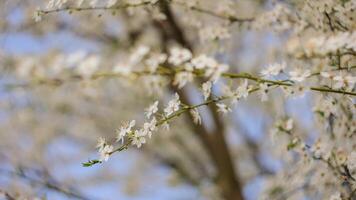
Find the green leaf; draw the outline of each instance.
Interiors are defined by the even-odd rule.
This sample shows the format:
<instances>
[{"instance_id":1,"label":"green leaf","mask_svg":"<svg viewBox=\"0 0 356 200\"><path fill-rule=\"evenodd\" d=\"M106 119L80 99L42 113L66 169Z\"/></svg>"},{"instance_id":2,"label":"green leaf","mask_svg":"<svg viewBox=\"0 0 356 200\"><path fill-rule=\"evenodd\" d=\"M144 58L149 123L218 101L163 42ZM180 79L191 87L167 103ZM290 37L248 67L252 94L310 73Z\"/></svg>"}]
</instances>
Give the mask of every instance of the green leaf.
<instances>
[{"instance_id":1,"label":"green leaf","mask_svg":"<svg viewBox=\"0 0 356 200\"><path fill-rule=\"evenodd\" d=\"M88 160L88 162L86 162L82 163L82 166L85 167L90 167L96 164L101 163L102 163L102 161L96 160Z\"/></svg>"}]
</instances>

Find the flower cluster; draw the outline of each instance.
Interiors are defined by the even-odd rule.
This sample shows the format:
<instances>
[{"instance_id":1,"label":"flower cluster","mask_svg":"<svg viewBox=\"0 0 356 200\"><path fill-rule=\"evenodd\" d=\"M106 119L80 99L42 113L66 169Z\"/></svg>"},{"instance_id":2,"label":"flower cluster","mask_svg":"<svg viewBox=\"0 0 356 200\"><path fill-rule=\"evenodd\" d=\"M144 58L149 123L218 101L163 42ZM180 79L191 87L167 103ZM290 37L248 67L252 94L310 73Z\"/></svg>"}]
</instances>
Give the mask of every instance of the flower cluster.
<instances>
[{"instance_id":1,"label":"flower cluster","mask_svg":"<svg viewBox=\"0 0 356 200\"><path fill-rule=\"evenodd\" d=\"M104 138L99 138L98 141L97 147L100 155L99 162L107 161L109 159L110 155L117 151L122 151L130 145L137 146L135 147L139 148L146 143L147 139L151 138L153 133L157 130L157 127L161 125L168 126L168 122L180 108L181 103L178 94L175 94L173 99L169 101L167 106L163 110L163 114L160 120L157 120L156 116L159 109L158 108L159 103L160 102L156 101L146 109L145 115L147 119L143 124L142 128L135 128L136 122L135 120L130 121L123 124L116 132L116 142L121 142L121 147L115 150L113 145L109 145ZM191 113L196 123L200 123L201 121L199 113L196 109L191 109ZM97 163L90 161L84 164L90 166L90 163Z\"/></svg>"},{"instance_id":2,"label":"flower cluster","mask_svg":"<svg viewBox=\"0 0 356 200\"><path fill-rule=\"evenodd\" d=\"M304 56L308 57L319 56L324 56L330 54L336 54L337 52L341 53L356 52L356 32L340 32L327 35L321 35L316 37L312 37L307 40L298 40L294 38L290 40L287 47L289 52L300 57Z\"/></svg>"}]
</instances>

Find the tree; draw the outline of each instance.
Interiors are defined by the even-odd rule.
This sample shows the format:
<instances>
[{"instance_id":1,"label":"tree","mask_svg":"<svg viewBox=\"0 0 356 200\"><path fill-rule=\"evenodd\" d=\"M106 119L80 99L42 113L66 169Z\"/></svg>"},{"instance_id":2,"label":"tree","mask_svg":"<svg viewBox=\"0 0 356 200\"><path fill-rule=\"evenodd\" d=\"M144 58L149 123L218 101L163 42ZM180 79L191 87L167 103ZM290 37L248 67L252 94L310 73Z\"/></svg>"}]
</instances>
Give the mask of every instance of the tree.
<instances>
[{"instance_id":1,"label":"tree","mask_svg":"<svg viewBox=\"0 0 356 200\"><path fill-rule=\"evenodd\" d=\"M5 101L1 105L5 115L2 125L0 148L6 164L1 171L4 176L18 177L12 186L5 180L2 194L8 199L27 197L46 198L44 194L38 191L38 187L64 194L71 198L88 199L95 198L66 183L72 180L79 184L95 184L99 177L106 181L120 181L115 176L115 168L96 174L94 179L72 177L60 178L51 171L57 166L66 167L66 162L80 162L89 157L80 171L104 168L117 156L124 156L118 162L125 162L132 151L140 151L136 156L144 159L144 163L136 164L137 170L125 179L129 193L137 191L136 181L146 177L144 167L156 162L171 169L174 179L198 189L202 199L223 199L232 200L255 199L318 199L349 200L356 199L356 133L355 86L356 26L355 17L356 0L252 1L231 1L137 0L133 1L61 0L39 1L34 0L26 2L14 1L1 2L3 19L2 29L5 34L19 32L40 38L48 37L51 42L59 32L74 43L67 46L50 47L36 54L3 51L1 67L4 74L0 79ZM58 157L57 151L73 147L80 155L69 154L68 160ZM78 40L87 45L70 49ZM95 140L99 155L92 155ZM251 184L256 182L263 185L262 189ZM32 184L20 187L23 182ZM18 190L22 187L30 191ZM19 47L24 44L13 43Z\"/></svg>"}]
</instances>

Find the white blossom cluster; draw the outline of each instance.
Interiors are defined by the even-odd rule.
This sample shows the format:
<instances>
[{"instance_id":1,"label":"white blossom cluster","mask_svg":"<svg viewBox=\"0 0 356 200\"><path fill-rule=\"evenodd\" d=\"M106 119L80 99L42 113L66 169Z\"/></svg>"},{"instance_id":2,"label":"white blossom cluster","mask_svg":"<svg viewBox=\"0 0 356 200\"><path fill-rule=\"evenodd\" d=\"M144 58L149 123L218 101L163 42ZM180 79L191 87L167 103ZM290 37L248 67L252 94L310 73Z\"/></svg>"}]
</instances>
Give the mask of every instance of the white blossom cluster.
<instances>
[{"instance_id":1,"label":"white blossom cluster","mask_svg":"<svg viewBox=\"0 0 356 200\"><path fill-rule=\"evenodd\" d=\"M338 32L340 33L335 33L331 35L321 35L317 37L312 37L307 40L303 41L296 39L292 39L288 44L288 51L293 54L295 54L300 57L303 56L311 57L316 56L324 56L330 54L335 54L338 52L340 53L356 51L356 32Z\"/></svg>"},{"instance_id":2,"label":"white blossom cluster","mask_svg":"<svg viewBox=\"0 0 356 200\"><path fill-rule=\"evenodd\" d=\"M144 122L142 127L138 129L135 128L136 122L135 120L130 121L123 124L117 131L116 142L121 142L122 147L128 148L126 147L130 145L137 146L135 147L139 148L146 143L147 139L151 138L153 133L157 130L157 127L161 125L166 128L169 128L169 119L173 117L177 111L179 111L181 107L181 103L178 94L175 94L173 98L169 101L167 105L163 110L162 116L158 121L157 118L159 109L158 108L159 103L160 102L156 101L145 110L145 116L148 121ZM118 150L114 150L114 146L107 143L105 139L99 138L97 146L100 155L99 162L107 161L112 153L123 150L123 149ZM197 109L191 109L191 113L194 118L194 120L197 124L201 122L199 113Z\"/></svg>"}]
</instances>

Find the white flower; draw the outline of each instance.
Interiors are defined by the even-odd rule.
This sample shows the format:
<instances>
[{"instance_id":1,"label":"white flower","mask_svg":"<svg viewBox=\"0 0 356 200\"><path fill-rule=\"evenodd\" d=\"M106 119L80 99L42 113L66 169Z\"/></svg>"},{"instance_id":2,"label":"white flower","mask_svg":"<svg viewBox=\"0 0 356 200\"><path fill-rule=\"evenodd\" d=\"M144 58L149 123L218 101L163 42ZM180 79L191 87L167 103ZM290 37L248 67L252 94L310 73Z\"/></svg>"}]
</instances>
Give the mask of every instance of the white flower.
<instances>
[{"instance_id":1,"label":"white flower","mask_svg":"<svg viewBox=\"0 0 356 200\"><path fill-rule=\"evenodd\" d=\"M306 70L304 71L300 69L296 69L296 70L289 72L290 78L292 81L301 82L305 80L305 79L311 75L311 74L310 70Z\"/></svg>"},{"instance_id":2,"label":"white flower","mask_svg":"<svg viewBox=\"0 0 356 200\"><path fill-rule=\"evenodd\" d=\"M156 129L156 126L157 122L156 118L154 118L149 122L144 123L143 128L143 132L144 132L146 136L147 134L149 138L151 138L153 131L157 130Z\"/></svg>"},{"instance_id":3,"label":"white flower","mask_svg":"<svg viewBox=\"0 0 356 200\"><path fill-rule=\"evenodd\" d=\"M176 92L175 95L175 97L171 100L168 102L168 106L164 109L165 115L168 116L175 112L179 110L180 103L179 96Z\"/></svg>"},{"instance_id":4,"label":"white flower","mask_svg":"<svg viewBox=\"0 0 356 200\"><path fill-rule=\"evenodd\" d=\"M77 51L75 52L70 54L66 57L65 62L64 60L66 66L64 67L69 68L75 68L87 55L88 54L84 51Z\"/></svg>"},{"instance_id":5,"label":"white flower","mask_svg":"<svg viewBox=\"0 0 356 200\"><path fill-rule=\"evenodd\" d=\"M145 64L146 64L150 72L155 72L160 64L164 63L166 60L167 59L167 55L165 54L154 54L154 55L145 60Z\"/></svg>"},{"instance_id":6,"label":"white flower","mask_svg":"<svg viewBox=\"0 0 356 200\"><path fill-rule=\"evenodd\" d=\"M43 15L41 11L37 10L38 11L35 11L32 18L36 21L34 22L40 22L42 19L42 15Z\"/></svg>"},{"instance_id":7,"label":"white flower","mask_svg":"<svg viewBox=\"0 0 356 200\"><path fill-rule=\"evenodd\" d=\"M202 41L209 40L217 40L229 38L231 35L227 27L221 26L208 26L199 30L199 35Z\"/></svg>"},{"instance_id":8,"label":"white flower","mask_svg":"<svg viewBox=\"0 0 356 200\"><path fill-rule=\"evenodd\" d=\"M293 129L293 122L294 122L292 118L289 118L285 123L283 127L285 130L290 131Z\"/></svg>"},{"instance_id":9,"label":"white flower","mask_svg":"<svg viewBox=\"0 0 356 200\"><path fill-rule=\"evenodd\" d=\"M236 90L236 96L238 99L242 97L245 98L247 98L248 94L249 96L249 92L248 81L246 80L244 80L243 84L239 86Z\"/></svg>"},{"instance_id":10,"label":"white flower","mask_svg":"<svg viewBox=\"0 0 356 200\"><path fill-rule=\"evenodd\" d=\"M79 65L77 70L79 74L83 76L84 78L88 78L92 76L98 69L100 63L100 59L98 56L92 55L83 60Z\"/></svg>"},{"instance_id":11,"label":"white flower","mask_svg":"<svg viewBox=\"0 0 356 200\"><path fill-rule=\"evenodd\" d=\"M106 142L105 138L101 137L99 137L97 143L96 148L100 149L104 148L105 144L106 146Z\"/></svg>"},{"instance_id":12,"label":"white flower","mask_svg":"<svg viewBox=\"0 0 356 200\"><path fill-rule=\"evenodd\" d=\"M337 89L344 87L345 86L349 86L347 87L353 88L353 87L356 82L356 77L354 77L350 75L345 75L339 74L341 75L338 75L334 77L333 78L334 82L335 80L336 82L334 86Z\"/></svg>"},{"instance_id":13,"label":"white flower","mask_svg":"<svg viewBox=\"0 0 356 200\"><path fill-rule=\"evenodd\" d=\"M157 101L154 102L154 103L147 108L145 114L147 118L149 118L153 115L158 111L158 106L159 102Z\"/></svg>"},{"instance_id":14,"label":"white flower","mask_svg":"<svg viewBox=\"0 0 356 200\"><path fill-rule=\"evenodd\" d=\"M167 121L165 122L161 125L164 130L169 131L170 130L170 126Z\"/></svg>"},{"instance_id":15,"label":"white flower","mask_svg":"<svg viewBox=\"0 0 356 200\"><path fill-rule=\"evenodd\" d=\"M286 67L286 65L283 61L283 63L276 63L268 65L267 68L262 70L261 72L262 76L266 77L275 76L276 76L283 72L283 71Z\"/></svg>"},{"instance_id":16,"label":"white flower","mask_svg":"<svg viewBox=\"0 0 356 200\"><path fill-rule=\"evenodd\" d=\"M259 90L260 97L262 102L267 101L268 101L268 94L267 96L269 88L267 83L261 83L260 85L259 83L260 91Z\"/></svg>"},{"instance_id":17,"label":"white flower","mask_svg":"<svg viewBox=\"0 0 356 200\"><path fill-rule=\"evenodd\" d=\"M78 0L77 2L77 6L80 7L81 7L85 0Z\"/></svg>"},{"instance_id":18,"label":"white flower","mask_svg":"<svg viewBox=\"0 0 356 200\"><path fill-rule=\"evenodd\" d=\"M356 151L352 151L354 152L351 152L347 159L347 165L351 171L355 171L356 169Z\"/></svg>"},{"instance_id":19,"label":"white flower","mask_svg":"<svg viewBox=\"0 0 356 200\"><path fill-rule=\"evenodd\" d=\"M223 113L221 114L225 114L232 111L228 106L222 103L216 103L216 105L218 108L218 112Z\"/></svg>"},{"instance_id":20,"label":"white flower","mask_svg":"<svg viewBox=\"0 0 356 200\"><path fill-rule=\"evenodd\" d=\"M331 153L331 151L330 144L325 143L320 140L319 140L312 146L311 151L315 157L320 158L328 159L330 157Z\"/></svg>"},{"instance_id":21,"label":"white flower","mask_svg":"<svg viewBox=\"0 0 356 200\"><path fill-rule=\"evenodd\" d=\"M199 113L198 109L195 108L190 110L190 114L191 114L193 118L193 122L196 124L201 124L201 117Z\"/></svg>"},{"instance_id":22,"label":"white flower","mask_svg":"<svg viewBox=\"0 0 356 200\"><path fill-rule=\"evenodd\" d=\"M307 89L304 85L300 84L296 84L292 86L289 86L291 87L285 86L281 87L282 90L286 98L287 97L303 97L305 93L305 92Z\"/></svg>"},{"instance_id":23,"label":"white flower","mask_svg":"<svg viewBox=\"0 0 356 200\"><path fill-rule=\"evenodd\" d=\"M98 159L101 161L108 161L109 158L114 148L112 145L105 145L103 148L99 149L100 158Z\"/></svg>"},{"instance_id":24,"label":"white flower","mask_svg":"<svg viewBox=\"0 0 356 200\"><path fill-rule=\"evenodd\" d=\"M177 72L174 78L173 85L177 85L179 89L183 88L187 83L193 81L194 76L193 73L189 72L179 72L178 74Z\"/></svg>"},{"instance_id":25,"label":"white flower","mask_svg":"<svg viewBox=\"0 0 356 200\"><path fill-rule=\"evenodd\" d=\"M191 60L191 64L197 69L212 68L213 68L218 65L215 59L211 58L204 54L202 54L196 57Z\"/></svg>"},{"instance_id":26,"label":"white flower","mask_svg":"<svg viewBox=\"0 0 356 200\"><path fill-rule=\"evenodd\" d=\"M204 99L205 100L206 100L210 97L212 85L212 82L210 81L208 81L202 84L202 88Z\"/></svg>"},{"instance_id":27,"label":"white flower","mask_svg":"<svg viewBox=\"0 0 356 200\"><path fill-rule=\"evenodd\" d=\"M320 72L320 75L325 78L332 78L333 77L331 73L329 72Z\"/></svg>"},{"instance_id":28,"label":"white flower","mask_svg":"<svg viewBox=\"0 0 356 200\"><path fill-rule=\"evenodd\" d=\"M170 55L168 59L168 62L174 65L179 65L191 59L192 57L192 53L187 49L175 47L173 47L170 51Z\"/></svg>"},{"instance_id":29,"label":"white flower","mask_svg":"<svg viewBox=\"0 0 356 200\"><path fill-rule=\"evenodd\" d=\"M49 10L52 9L56 9L60 8L65 4L66 4L68 0L50 0L47 5L47 9Z\"/></svg>"},{"instance_id":30,"label":"white flower","mask_svg":"<svg viewBox=\"0 0 356 200\"><path fill-rule=\"evenodd\" d=\"M226 72L229 68L229 66L225 64L220 64L215 67L217 68L212 68L211 74L209 74L208 70L207 70L205 75L207 76L211 76L210 80L214 82L216 82L220 77L222 73Z\"/></svg>"},{"instance_id":31,"label":"white flower","mask_svg":"<svg viewBox=\"0 0 356 200\"><path fill-rule=\"evenodd\" d=\"M124 124L120 129L116 131L117 133L116 140L117 142L121 140L123 143L124 138L126 135L127 134L131 132L131 130L135 125L135 120L132 120L132 121L124 123Z\"/></svg>"},{"instance_id":32,"label":"white flower","mask_svg":"<svg viewBox=\"0 0 356 200\"><path fill-rule=\"evenodd\" d=\"M142 130L135 130L134 135L132 139L132 145L136 145L138 149L139 148L143 145L142 144L146 143L146 137L145 139L146 133Z\"/></svg>"},{"instance_id":33,"label":"white flower","mask_svg":"<svg viewBox=\"0 0 356 200\"><path fill-rule=\"evenodd\" d=\"M132 71L132 69L131 65L128 65L124 63L120 62L116 64L113 68L113 72L116 73L126 76L130 75Z\"/></svg>"},{"instance_id":34,"label":"white flower","mask_svg":"<svg viewBox=\"0 0 356 200\"><path fill-rule=\"evenodd\" d=\"M339 192L334 193L332 196L330 196L329 200L342 200L341 195Z\"/></svg>"},{"instance_id":35,"label":"white flower","mask_svg":"<svg viewBox=\"0 0 356 200\"><path fill-rule=\"evenodd\" d=\"M338 110L338 105L337 107L336 102L333 98L329 97L330 98L324 98L319 100L316 106L313 107L313 111L315 112L322 113L322 116L325 118L330 118L328 117L332 114L336 115L336 114Z\"/></svg>"},{"instance_id":36,"label":"white flower","mask_svg":"<svg viewBox=\"0 0 356 200\"><path fill-rule=\"evenodd\" d=\"M117 0L108 0L107 5L107 7L111 7L115 5L117 2Z\"/></svg>"},{"instance_id":37,"label":"white flower","mask_svg":"<svg viewBox=\"0 0 356 200\"><path fill-rule=\"evenodd\" d=\"M99 0L91 0L89 4L91 7L95 7L98 3Z\"/></svg>"},{"instance_id":38,"label":"white flower","mask_svg":"<svg viewBox=\"0 0 356 200\"><path fill-rule=\"evenodd\" d=\"M134 50L134 52L130 55L129 62L131 65L135 65L141 61L144 57L145 56L147 55L150 50L150 48L146 46L142 45L143 46L140 46Z\"/></svg>"}]
</instances>

